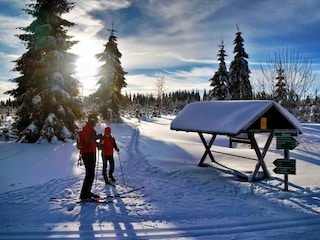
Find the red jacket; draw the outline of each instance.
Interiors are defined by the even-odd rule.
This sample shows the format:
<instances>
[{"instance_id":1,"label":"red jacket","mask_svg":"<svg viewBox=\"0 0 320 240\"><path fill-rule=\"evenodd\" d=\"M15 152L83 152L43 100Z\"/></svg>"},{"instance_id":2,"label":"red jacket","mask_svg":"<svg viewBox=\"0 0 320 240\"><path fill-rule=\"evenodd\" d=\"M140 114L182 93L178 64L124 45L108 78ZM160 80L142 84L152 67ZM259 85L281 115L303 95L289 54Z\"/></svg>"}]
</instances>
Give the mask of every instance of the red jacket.
<instances>
[{"instance_id":1,"label":"red jacket","mask_svg":"<svg viewBox=\"0 0 320 240\"><path fill-rule=\"evenodd\" d=\"M91 126L87 124L83 127L82 132L82 144L81 153L89 153L96 152L96 142L95 140L97 135L95 129Z\"/></svg>"},{"instance_id":2,"label":"red jacket","mask_svg":"<svg viewBox=\"0 0 320 240\"><path fill-rule=\"evenodd\" d=\"M102 139L101 140L101 144L103 144L102 147L103 155L106 156L112 156L113 154L113 149L116 149L118 152L119 150L116 143L115 138L110 135L109 137L105 136L104 135Z\"/></svg>"}]
</instances>

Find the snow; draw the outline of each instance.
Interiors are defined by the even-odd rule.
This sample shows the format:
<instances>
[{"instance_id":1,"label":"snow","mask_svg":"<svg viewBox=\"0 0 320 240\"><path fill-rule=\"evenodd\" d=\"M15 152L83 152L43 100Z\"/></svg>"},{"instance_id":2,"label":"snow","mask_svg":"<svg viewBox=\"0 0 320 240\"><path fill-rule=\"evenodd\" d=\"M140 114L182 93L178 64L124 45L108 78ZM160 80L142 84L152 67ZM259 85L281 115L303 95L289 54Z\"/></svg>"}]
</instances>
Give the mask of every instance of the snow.
<instances>
[{"instance_id":1,"label":"snow","mask_svg":"<svg viewBox=\"0 0 320 240\"><path fill-rule=\"evenodd\" d=\"M40 104L41 103L41 99L40 95L37 95L33 97L32 101L34 105Z\"/></svg>"},{"instance_id":2,"label":"snow","mask_svg":"<svg viewBox=\"0 0 320 240\"><path fill-rule=\"evenodd\" d=\"M213 101L195 102L188 104L172 122L171 125L171 129L195 132L215 133L225 135L236 135L247 130L250 126L255 121L271 108L274 107L292 124L292 126L302 132L300 124L296 119L296 118L280 105L274 101L264 100L249 101L241 100L237 101L234 100L230 101Z\"/></svg>"},{"instance_id":3,"label":"snow","mask_svg":"<svg viewBox=\"0 0 320 240\"><path fill-rule=\"evenodd\" d=\"M120 149L120 155L115 154L116 165L115 176L117 180L116 187L104 186L101 171L101 158L99 157L98 172L93 187L93 192L103 195L120 193L136 187L145 186L144 188L128 194L130 198L116 198L112 204L78 203L70 201L60 202L48 201L52 197L78 198L84 176L84 166L77 166L78 152L74 143L34 144L22 144L10 142L0 142L0 212L0 239L279 239L318 239L320 232L320 186L319 182L320 162L320 124L310 123L302 123L304 133L298 137L300 144L295 150L290 151L290 156L297 160L297 175L289 175L289 191L283 191L283 176L272 172L274 159L283 157L283 151L277 150L273 141L265 159L266 164L272 176L268 179L252 183L240 181L233 172L252 170L256 162L254 151L244 144L238 144L237 148L229 149L227 136L218 136L212 149L218 165L206 159L207 168L196 167L204 149L198 134L173 131L169 129L174 116L161 116L163 117L139 121L135 118L123 118L124 123L109 125ZM106 124L100 123L95 129L101 134ZM257 138L262 140L265 136L261 134Z\"/></svg>"},{"instance_id":4,"label":"snow","mask_svg":"<svg viewBox=\"0 0 320 240\"><path fill-rule=\"evenodd\" d=\"M52 125L56 122L57 119L54 113L50 113L45 120L45 124L46 123L45 125Z\"/></svg>"},{"instance_id":5,"label":"snow","mask_svg":"<svg viewBox=\"0 0 320 240\"><path fill-rule=\"evenodd\" d=\"M63 82L64 80L63 75L59 72L54 72L53 74L53 78L59 82ZM55 58L59 59L60 60L62 58L60 52L58 51L54 51L54 54Z\"/></svg>"},{"instance_id":6,"label":"snow","mask_svg":"<svg viewBox=\"0 0 320 240\"><path fill-rule=\"evenodd\" d=\"M31 131L29 132L34 132L36 130L36 126L35 126L34 122L31 122L29 126L28 125L27 130Z\"/></svg>"}]
</instances>

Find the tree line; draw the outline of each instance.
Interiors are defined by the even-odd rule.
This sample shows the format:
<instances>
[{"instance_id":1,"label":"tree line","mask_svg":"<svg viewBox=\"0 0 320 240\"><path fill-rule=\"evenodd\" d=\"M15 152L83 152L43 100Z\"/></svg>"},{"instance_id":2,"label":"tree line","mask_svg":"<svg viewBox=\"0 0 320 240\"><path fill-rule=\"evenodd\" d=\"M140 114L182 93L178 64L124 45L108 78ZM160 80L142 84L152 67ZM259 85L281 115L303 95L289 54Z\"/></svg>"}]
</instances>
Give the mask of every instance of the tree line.
<instances>
[{"instance_id":1,"label":"tree line","mask_svg":"<svg viewBox=\"0 0 320 240\"><path fill-rule=\"evenodd\" d=\"M182 91L180 90L163 94L161 100L150 94L130 94L126 95L126 99L121 108L123 114L128 113L135 114L137 110L145 116L147 117L154 116L159 116L162 114L176 114L183 109L184 106L189 103L199 101L212 101L212 95L208 93L205 88L202 95L198 90L192 90L190 91L186 90ZM290 109L297 119L302 122L320 122L320 98L317 96L311 99L308 95L306 99L298 99L289 103L284 104L280 102L285 108ZM266 94L263 92L253 93L253 97L251 100L276 100L273 95Z\"/></svg>"},{"instance_id":2,"label":"tree line","mask_svg":"<svg viewBox=\"0 0 320 240\"><path fill-rule=\"evenodd\" d=\"M179 112L188 102L208 100L230 100L271 99L277 101L299 118L305 112L301 120L311 121L319 121L319 101L317 95L313 98L305 96L312 83L313 76L310 62L303 58L300 53L289 53L282 52L274 56L266 67L262 68L263 77L259 85L261 89L255 93L250 82L250 71L247 60L250 56L245 52L243 35L238 26L234 42L234 58L231 62L228 71L225 61L226 54L223 40L219 46L218 59L219 63L218 68L209 81L211 89L201 97L198 90L166 92L164 88L164 76L160 76L157 83L157 95L123 94L123 90L127 85L125 77L127 73L121 66L121 53L118 49L114 26L109 30L110 34L102 52L96 54L97 60L103 64L98 68L97 82L99 86L96 92L84 99L79 95L80 81L73 77L77 56L69 52L70 48L79 42L67 34L67 28L72 27L76 24L62 18L62 14L70 12L76 5L65 0L36 0L35 3L27 4L27 8L22 11L34 18L30 25L19 28L23 33L16 36L25 44L27 51L14 61L15 66L12 70L20 73L19 77L9 80L15 83L17 87L6 92L13 97L16 110L15 122L13 126L16 132L28 142L57 141L64 141L75 138L79 127L77 123L89 111L94 111L108 122L121 122L121 112L129 111L140 112L148 110L154 115L158 115L164 112ZM306 114L313 113L312 117Z\"/></svg>"},{"instance_id":3,"label":"tree line","mask_svg":"<svg viewBox=\"0 0 320 240\"><path fill-rule=\"evenodd\" d=\"M3 107L14 107L14 100L13 102L10 98L6 100L1 100L0 102L0 106Z\"/></svg>"}]
</instances>

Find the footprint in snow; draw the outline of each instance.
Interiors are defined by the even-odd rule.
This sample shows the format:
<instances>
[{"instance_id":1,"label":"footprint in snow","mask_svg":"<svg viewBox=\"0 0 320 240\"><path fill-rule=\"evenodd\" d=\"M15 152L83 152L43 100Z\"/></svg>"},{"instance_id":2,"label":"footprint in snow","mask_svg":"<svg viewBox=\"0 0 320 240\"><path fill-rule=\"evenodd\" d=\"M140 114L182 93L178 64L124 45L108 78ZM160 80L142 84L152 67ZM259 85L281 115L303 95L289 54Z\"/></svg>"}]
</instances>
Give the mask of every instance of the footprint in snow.
<instances>
[{"instance_id":1,"label":"footprint in snow","mask_svg":"<svg viewBox=\"0 0 320 240\"><path fill-rule=\"evenodd\" d=\"M74 210L74 209L76 205L76 204L71 203L73 204L68 204L67 207L67 211L69 211L69 212Z\"/></svg>"}]
</instances>

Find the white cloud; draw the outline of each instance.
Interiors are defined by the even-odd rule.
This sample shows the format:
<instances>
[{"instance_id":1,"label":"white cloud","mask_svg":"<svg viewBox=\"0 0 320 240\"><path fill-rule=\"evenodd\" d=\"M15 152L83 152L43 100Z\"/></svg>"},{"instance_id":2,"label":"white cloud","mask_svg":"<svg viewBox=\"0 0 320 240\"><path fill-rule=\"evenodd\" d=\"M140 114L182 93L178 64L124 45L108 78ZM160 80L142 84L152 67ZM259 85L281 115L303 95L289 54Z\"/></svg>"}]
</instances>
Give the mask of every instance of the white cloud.
<instances>
[{"instance_id":1,"label":"white cloud","mask_svg":"<svg viewBox=\"0 0 320 240\"><path fill-rule=\"evenodd\" d=\"M185 70L174 71L162 70L164 71L155 72L151 75L142 74L130 75L126 76L127 87L123 89L123 93L141 93L146 94L151 93L156 94L156 82L160 75L164 76L165 84L165 88L166 92L171 92L179 90L197 90L201 91L205 89L210 89L210 84L209 80L212 76L215 70L207 67L202 68L193 68L189 71Z\"/></svg>"},{"instance_id":2,"label":"white cloud","mask_svg":"<svg viewBox=\"0 0 320 240\"><path fill-rule=\"evenodd\" d=\"M110 21L109 25L111 25L110 11L115 11L120 9L130 7L130 2L126 0L116 0L118 1L110 0L103 0L105 1L97 0L88 0L86 1L76 1L75 7L68 13L64 15L65 18L72 22L76 23L76 25L70 29L71 32L74 31L78 34L80 34L80 39L84 34L87 38L90 37L96 37L95 35L105 26L106 20ZM105 12L104 17L96 17L94 11Z\"/></svg>"},{"instance_id":3,"label":"white cloud","mask_svg":"<svg viewBox=\"0 0 320 240\"><path fill-rule=\"evenodd\" d=\"M6 91L14 89L17 86L13 83L6 80L8 79L2 79L4 78L0 77L0 100L3 101L4 101L10 98L12 99L13 98L9 95L3 93L6 92Z\"/></svg>"},{"instance_id":4,"label":"white cloud","mask_svg":"<svg viewBox=\"0 0 320 240\"><path fill-rule=\"evenodd\" d=\"M150 76L143 74L138 74L134 75L130 75L126 76L126 80L127 84L128 84L126 88L123 88L123 92L139 93L147 94L150 93L155 93L155 89L156 77L154 76Z\"/></svg>"},{"instance_id":5,"label":"white cloud","mask_svg":"<svg viewBox=\"0 0 320 240\"><path fill-rule=\"evenodd\" d=\"M1 37L0 39L0 43L10 48L17 48L22 45L20 40L14 35L20 34L23 32L22 31L16 28L20 27L24 27L28 25L29 25L32 20L31 18L20 18L9 16L0 15L0 33Z\"/></svg>"},{"instance_id":6,"label":"white cloud","mask_svg":"<svg viewBox=\"0 0 320 240\"><path fill-rule=\"evenodd\" d=\"M185 32L187 32L189 36L194 36L201 29L203 29L203 21L209 16L214 14L219 8L225 4L223 1L217 2L216 0L214 4L209 4L213 1L201 1L199 4L199 1L172 1L151 1L147 8L147 13L150 17L163 24L162 26L164 29L162 31L168 34L179 34ZM211 5L209 8L207 4Z\"/></svg>"},{"instance_id":7,"label":"white cloud","mask_svg":"<svg viewBox=\"0 0 320 240\"><path fill-rule=\"evenodd\" d=\"M2 0L2 2L6 2L9 3L17 9L21 9L26 7L26 5L32 3L33 0L23 0L25 1L17 0Z\"/></svg>"},{"instance_id":8,"label":"white cloud","mask_svg":"<svg viewBox=\"0 0 320 240\"><path fill-rule=\"evenodd\" d=\"M207 42L199 40L198 42L194 41L181 41L178 39L170 39L163 36L147 36L142 37L124 37L118 39L118 47L122 54L122 62L124 67L129 71L132 69L152 69L156 68L160 69L167 68L180 67L185 65L198 64L210 64L216 61L216 55L218 52L218 45L208 40Z\"/></svg>"},{"instance_id":9,"label":"white cloud","mask_svg":"<svg viewBox=\"0 0 320 240\"><path fill-rule=\"evenodd\" d=\"M85 1L79 0L80 1L75 1L77 7L84 10L84 11L88 13L95 10L111 10L115 11L121 9L129 7L131 5L130 1L126 0L116 0L118 1L110 0L102 0L104 1L98 0L89 0Z\"/></svg>"},{"instance_id":10,"label":"white cloud","mask_svg":"<svg viewBox=\"0 0 320 240\"><path fill-rule=\"evenodd\" d=\"M63 17L77 25L68 29L68 35L74 36L74 40L80 40L71 50L80 56L77 77L85 86L84 94L91 93L97 89L95 72L99 64L93 56L103 51L109 35L108 29L114 21L118 40L118 47L122 55L121 61L124 70L129 72L127 76L128 87L123 90L145 91L155 89L154 84L156 77L151 75L150 71L165 73L168 84L172 89L198 89L209 88L209 80L216 69L211 69L205 66L215 65L217 61L218 46L223 38L227 55L226 59L227 65L233 58L233 42L236 30L234 25L239 24L245 41L245 48L249 56L249 66L252 71L264 62L267 55L285 44L289 45L295 43L298 31L314 23L319 23L320 17L317 11L320 5L318 1L309 0L303 1L297 0L271 1L231 0L220 1L204 0L153 0L145 1L135 0L131 1L127 0L89 0L85 1L76 0L75 8ZM22 43L14 36L15 27L26 26L31 23L31 18L21 11L21 15L17 18L5 16L0 16L0 33L3 37L0 41L3 45L17 49L17 56L21 53L21 49L17 46ZM15 0L10 2L16 8L24 8L26 1ZM287 42L278 41L284 37L288 38Z\"/></svg>"}]
</instances>

